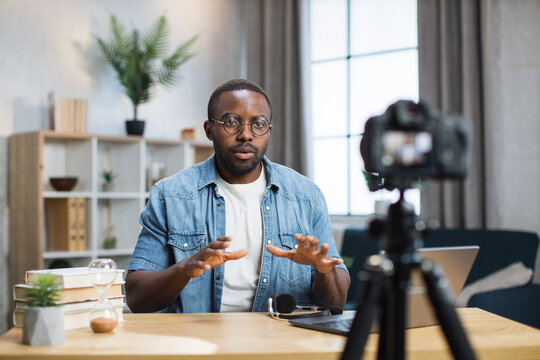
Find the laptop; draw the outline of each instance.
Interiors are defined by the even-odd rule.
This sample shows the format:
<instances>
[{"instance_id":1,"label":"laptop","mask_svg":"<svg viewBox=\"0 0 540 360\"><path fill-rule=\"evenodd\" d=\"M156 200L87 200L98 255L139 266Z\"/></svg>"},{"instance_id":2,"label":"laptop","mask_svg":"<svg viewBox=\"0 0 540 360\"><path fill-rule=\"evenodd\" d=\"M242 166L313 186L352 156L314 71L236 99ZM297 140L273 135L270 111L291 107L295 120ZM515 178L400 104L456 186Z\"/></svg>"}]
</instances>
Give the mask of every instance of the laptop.
<instances>
[{"instance_id":1,"label":"laptop","mask_svg":"<svg viewBox=\"0 0 540 360\"><path fill-rule=\"evenodd\" d=\"M463 287L479 250L479 246L461 246L455 247L423 248L419 250L421 257L430 260L442 267L448 280L455 299L457 298ZM436 317L427 293L427 289L421 275L420 271L415 270L411 276L411 285L409 286L407 304L407 322L406 327L409 328L437 325L438 321ZM295 319L288 320L290 323L296 326L343 335L347 335L355 315L355 311L349 311L343 314ZM378 324L375 320L370 332L378 332Z\"/></svg>"}]
</instances>

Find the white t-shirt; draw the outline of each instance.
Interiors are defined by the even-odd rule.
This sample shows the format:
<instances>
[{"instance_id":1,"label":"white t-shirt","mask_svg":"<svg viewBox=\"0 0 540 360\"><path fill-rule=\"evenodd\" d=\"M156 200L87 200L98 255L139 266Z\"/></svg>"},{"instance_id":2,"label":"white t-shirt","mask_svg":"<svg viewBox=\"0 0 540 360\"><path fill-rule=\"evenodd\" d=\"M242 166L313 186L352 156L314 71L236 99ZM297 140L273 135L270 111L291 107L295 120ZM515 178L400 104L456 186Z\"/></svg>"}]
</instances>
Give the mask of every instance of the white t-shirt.
<instances>
[{"instance_id":1,"label":"white t-shirt","mask_svg":"<svg viewBox=\"0 0 540 360\"><path fill-rule=\"evenodd\" d=\"M224 284L221 305L221 312L230 312L251 311L259 277L263 243L263 228L261 208L261 201L267 184L264 166L257 181L247 184L229 184L217 174L218 194L225 199L226 221L226 235L232 238L230 247L225 251L233 251L244 248L249 250L248 254L243 258L226 262L224 272Z\"/></svg>"}]
</instances>

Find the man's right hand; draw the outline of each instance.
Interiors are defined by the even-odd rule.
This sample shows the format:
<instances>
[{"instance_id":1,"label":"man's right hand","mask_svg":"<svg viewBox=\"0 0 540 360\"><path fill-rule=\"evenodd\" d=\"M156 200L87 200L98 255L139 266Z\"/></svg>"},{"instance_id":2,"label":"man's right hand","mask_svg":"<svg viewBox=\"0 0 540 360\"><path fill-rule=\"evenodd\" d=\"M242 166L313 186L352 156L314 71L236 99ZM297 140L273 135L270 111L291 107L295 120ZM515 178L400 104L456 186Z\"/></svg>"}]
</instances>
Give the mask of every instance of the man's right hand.
<instances>
[{"instance_id":1,"label":"man's right hand","mask_svg":"<svg viewBox=\"0 0 540 360\"><path fill-rule=\"evenodd\" d=\"M186 274L191 277L197 277L202 275L203 271L212 269L221 265L227 261L240 259L248 254L248 248L241 249L231 252L224 251L224 249L228 248L232 239L231 237L223 236L212 242L197 253L187 258L183 261Z\"/></svg>"}]
</instances>

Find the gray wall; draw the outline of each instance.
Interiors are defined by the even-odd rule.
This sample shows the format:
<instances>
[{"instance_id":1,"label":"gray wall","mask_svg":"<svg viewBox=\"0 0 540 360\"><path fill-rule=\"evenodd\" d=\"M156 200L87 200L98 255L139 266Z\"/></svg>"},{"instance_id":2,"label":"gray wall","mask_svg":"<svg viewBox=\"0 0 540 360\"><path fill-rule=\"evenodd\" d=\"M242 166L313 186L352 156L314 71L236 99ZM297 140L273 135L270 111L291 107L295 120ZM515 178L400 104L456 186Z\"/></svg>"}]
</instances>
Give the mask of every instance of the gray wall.
<instances>
[{"instance_id":1,"label":"gray wall","mask_svg":"<svg viewBox=\"0 0 540 360\"><path fill-rule=\"evenodd\" d=\"M170 24L171 35L169 42L171 49L198 33L200 37L193 47L196 56L181 68L182 81L175 87L158 90L155 99L139 108L139 117L147 121L146 137L178 139L181 129L188 127L201 127L206 115L206 105L210 94L218 84L231 78L241 76L243 45L241 41L243 0L1 0L0 5L0 108L0 283L7 284L8 218L7 199L7 137L13 133L38 130L47 128L47 92L53 91L60 96L83 97L88 98L88 115L87 132L95 134L124 135L124 120L132 116L132 106L117 83L113 70L100 59L93 43L92 36L109 37L109 14L114 14L127 26L146 31L161 14L166 14ZM0 287L0 334L7 330L10 289L4 285Z\"/></svg>"},{"instance_id":2,"label":"gray wall","mask_svg":"<svg viewBox=\"0 0 540 360\"><path fill-rule=\"evenodd\" d=\"M486 48L488 61L485 65L488 73L486 87L486 133L490 135L486 140L485 149L494 153L487 157L486 172L491 176L486 180L487 208L487 225L492 228L529 230L540 234L540 188L537 183L540 176L540 35L540 1L536 0L509 1L505 0L492 0L491 5L491 20L488 25L490 36ZM540 253L538 254L534 281L540 284Z\"/></svg>"}]
</instances>

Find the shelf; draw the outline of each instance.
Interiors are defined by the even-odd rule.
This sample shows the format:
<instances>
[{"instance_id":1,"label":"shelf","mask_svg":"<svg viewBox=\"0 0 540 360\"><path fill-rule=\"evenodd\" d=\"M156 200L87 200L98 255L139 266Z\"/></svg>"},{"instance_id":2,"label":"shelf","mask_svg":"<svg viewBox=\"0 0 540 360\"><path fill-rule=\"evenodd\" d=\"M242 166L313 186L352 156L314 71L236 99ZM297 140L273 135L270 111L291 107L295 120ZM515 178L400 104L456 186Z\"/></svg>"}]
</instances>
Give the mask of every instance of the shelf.
<instances>
[{"instance_id":1,"label":"shelf","mask_svg":"<svg viewBox=\"0 0 540 360\"><path fill-rule=\"evenodd\" d=\"M60 259L77 258L92 257L92 252L90 251L82 251L78 252L74 251L47 251L43 253L43 258L46 259Z\"/></svg>"},{"instance_id":2,"label":"shelf","mask_svg":"<svg viewBox=\"0 0 540 360\"><path fill-rule=\"evenodd\" d=\"M212 143L151 139L136 137L107 136L84 134L71 134L46 131L29 132L10 135L9 144L10 242L9 257L11 285L23 282L26 270L43 269L60 260L75 266L85 266L96 257L115 257L119 267L127 267L141 229L139 218L148 197L150 184L194 164L197 159L203 159L213 152ZM85 235L85 251L67 251L68 247L53 245L66 251L49 250L49 227L55 214L61 214L60 235L78 226L79 236ZM54 209L52 199L83 198L86 206L84 216L73 216L77 225L64 226L72 216L64 215L63 210ZM61 177L75 176L79 179L72 191L55 191L48 180L52 177ZM111 170L115 173L114 188L103 192L103 170ZM117 240L115 249L103 249L104 237L114 236ZM49 209L53 209L53 217L48 213Z\"/></svg>"},{"instance_id":3,"label":"shelf","mask_svg":"<svg viewBox=\"0 0 540 360\"><path fill-rule=\"evenodd\" d=\"M99 199L139 199L144 197L146 195L136 192L98 192L95 196Z\"/></svg>"},{"instance_id":4,"label":"shelf","mask_svg":"<svg viewBox=\"0 0 540 360\"><path fill-rule=\"evenodd\" d=\"M99 257L105 257L110 256L108 257L117 256L131 256L133 252L133 249L99 249L97 253Z\"/></svg>"},{"instance_id":5,"label":"shelf","mask_svg":"<svg viewBox=\"0 0 540 360\"><path fill-rule=\"evenodd\" d=\"M51 191L44 191L43 194L43 198L91 198L93 193L84 191L82 192L77 192L67 191L63 192Z\"/></svg>"}]
</instances>

